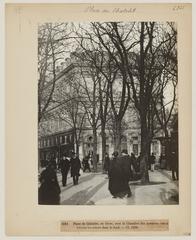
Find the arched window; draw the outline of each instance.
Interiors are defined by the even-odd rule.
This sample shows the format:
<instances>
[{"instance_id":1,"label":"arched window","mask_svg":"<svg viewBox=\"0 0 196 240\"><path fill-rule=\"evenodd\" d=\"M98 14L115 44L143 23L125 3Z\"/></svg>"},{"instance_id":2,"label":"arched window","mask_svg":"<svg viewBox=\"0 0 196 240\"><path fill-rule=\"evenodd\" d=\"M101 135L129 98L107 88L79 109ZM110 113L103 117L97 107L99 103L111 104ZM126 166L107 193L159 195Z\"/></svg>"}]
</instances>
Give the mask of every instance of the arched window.
<instances>
[{"instance_id":1,"label":"arched window","mask_svg":"<svg viewBox=\"0 0 196 240\"><path fill-rule=\"evenodd\" d=\"M127 137L123 135L121 139L121 150L126 149L127 151Z\"/></svg>"}]
</instances>

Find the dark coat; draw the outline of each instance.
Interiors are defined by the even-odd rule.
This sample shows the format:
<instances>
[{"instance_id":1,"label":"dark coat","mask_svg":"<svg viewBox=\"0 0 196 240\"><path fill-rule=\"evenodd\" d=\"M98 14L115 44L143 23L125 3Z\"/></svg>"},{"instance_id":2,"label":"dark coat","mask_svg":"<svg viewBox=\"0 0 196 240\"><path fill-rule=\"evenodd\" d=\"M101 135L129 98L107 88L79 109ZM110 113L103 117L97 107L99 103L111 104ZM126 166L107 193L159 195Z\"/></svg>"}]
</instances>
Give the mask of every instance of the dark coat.
<instances>
[{"instance_id":1,"label":"dark coat","mask_svg":"<svg viewBox=\"0 0 196 240\"><path fill-rule=\"evenodd\" d=\"M41 173L40 178L40 182L41 184L39 188L38 197L39 204L52 205L58 205L60 202L60 189L55 170L51 167L48 167Z\"/></svg>"},{"instance_id":2,"label":"dark coat","mask_svg":"<svg viewBox=\"0 0 196 240\"><path fill-rule=\"evenodd\" d=\"M113 196L122 196L123 193L124 195L128 192L126 191L130 191L129 186L130 171L127 169L130 169L131 164L130 163L130 158L127 158L127 156L121 156L123 157L118 157L113 159L110 163L109 172L108 171L109 179L109 184L108 188L110 192Z\"/></svg>"},{"instance_id":3,"label":"dark coat","mask_svg":"<svg viewBox=\"0 0 196 240\"><path fill-rule=\"evenodd\" d=\"M60 162L60 166L61 172L68 172L70 168L70 161L67 159L62 159Z\"/></svg>"},{"instance_id":4,"label":"dark coat","mask_svg":"<svg viewBox=\"0 0 196 240\"><path fill-rule=\"evenodd\" d=\"M132 173L131 166L133 165L131 157L129 155L125 155L120 157L119 156L118 160L120 163L121 164L124 177L128 180L126 181L129 181L132 175Z\"/></svg>"},{"instance_id":5,"label":"dark coat","mask_svg":"<svg viewBox=\"0 0 196 240\"><path fill-rule=\"evenodd\" d=\"M113 196L117 196L117 195L125 190L124 182L123 173L121 166L117 160L117 158L113 158L111 161L108 173L109 179L109 183L108 188L110 192Z\"/></svg>"},{"instance_id":6,"label":"dark coat","mask_svg":"<svg viewBox=\"0 0 196 240\"><path fill-rule=\"evenodd\" d=\"M133 166L135 172L139 172L140 170L140 161L139 163L138 158L137 160L134 154L132 154L131 157L131 162Z\"/></svg>"},{"instance_id":7,"label":"dark coat","mask_svg":"<svg viewBox=\"0 0 196 240\"><path fill-rule=\"evenodd\" d=\"M90 169L89 161L89 157L87 155L83 160L82 164L83 162L83 166L84 170L89 169Z\"/></svg>"},{"instance_id":8,"label":"dark coat","mask_svg":"<svg viewBox=\"0 0 196 240\"><path fill-rule=\"evenodd\" d=\"M75 158L71 158L70 162L71 166L71 177L76 176L80 176L79 172L81 167L80 159L77 157Z\"/></svg>"},{"instance_id":9,"label":"dark coat","mask_svg":"<svg viewBox=\"0 0 196 240\"><path fill-rule=\"evenodd\" d=\"M150 157L150 164L155 164L155 157L156 156L152 155Z\"/></svg>"},{"instance_id":10,"label":"dark coat","mask_svg":"<svg viewBox=\"0 0 196 240\"><path fill-rule=\"evenodd\" d=\"M171 170L177 170L178 168L178 155L177 154L172 152L170 157L171 161Z\"/></svg>"},{"instance_id":11,"label":"dark coat","mask_svg":"<svg viewBox=\"0 0 196 240\"><path fill-rule=\"evenodd\" d=\"M105 171L108 171L109 170L110 162L110 158L109 157L105 157L104 168Z\"/></svg>"}]
</instances>

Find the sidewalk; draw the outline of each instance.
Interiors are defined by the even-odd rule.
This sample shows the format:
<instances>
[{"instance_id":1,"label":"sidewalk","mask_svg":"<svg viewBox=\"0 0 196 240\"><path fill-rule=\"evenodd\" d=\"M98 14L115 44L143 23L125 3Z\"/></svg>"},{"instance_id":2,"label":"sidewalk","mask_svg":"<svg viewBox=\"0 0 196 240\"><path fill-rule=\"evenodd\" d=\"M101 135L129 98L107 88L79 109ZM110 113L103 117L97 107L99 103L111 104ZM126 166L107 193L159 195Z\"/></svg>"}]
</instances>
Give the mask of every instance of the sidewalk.
<instances>
[{"instance_id":1,"label":"sidewalk","mask_svg":"<svg viewBox=\"0 0 196 240\"><path fill-rule=\"evenodd\" d=\"M178 182L171 181L171 175L169 171L161 170L156 170L153 172L149 171L150 183L145 185L141 184L140 185L140 181L130 182L130 187L133 194L131 198L116 199L113 198L108 190L108 179L106 174L98 173L82 173L79 180L79 184L74 186L72 182L72 178L68 177L68 183L66 187L62 187L61 180L61 176L58 174L59 183L62 191L61 194L61 204L64 205L165 205L178 204Z\"/></svg>"}]
</instances>

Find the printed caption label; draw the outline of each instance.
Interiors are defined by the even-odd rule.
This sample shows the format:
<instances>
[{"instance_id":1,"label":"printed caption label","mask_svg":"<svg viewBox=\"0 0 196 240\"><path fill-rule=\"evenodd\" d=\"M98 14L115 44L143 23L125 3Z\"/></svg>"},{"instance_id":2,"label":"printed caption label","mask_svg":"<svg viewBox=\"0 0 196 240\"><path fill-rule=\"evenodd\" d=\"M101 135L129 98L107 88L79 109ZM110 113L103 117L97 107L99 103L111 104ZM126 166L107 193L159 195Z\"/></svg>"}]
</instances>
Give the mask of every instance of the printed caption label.
<instances>
[{"instance_id":1,"label":"printed caption label","mask_svg":"<svg viewBox=\"0 0 196 240\"><path fill-rule=\"evenodd\" d=\"M146 231L168 231L169 229L169 221L167 220L103 220L105 221L98 220L92 221L94 220L69 221L71 220L67 221L61 221L60 226L60 231L63 232L97 232L112 232L110 231L122 232L131 231L129 232Z\"/></svg>"}]
</instances>

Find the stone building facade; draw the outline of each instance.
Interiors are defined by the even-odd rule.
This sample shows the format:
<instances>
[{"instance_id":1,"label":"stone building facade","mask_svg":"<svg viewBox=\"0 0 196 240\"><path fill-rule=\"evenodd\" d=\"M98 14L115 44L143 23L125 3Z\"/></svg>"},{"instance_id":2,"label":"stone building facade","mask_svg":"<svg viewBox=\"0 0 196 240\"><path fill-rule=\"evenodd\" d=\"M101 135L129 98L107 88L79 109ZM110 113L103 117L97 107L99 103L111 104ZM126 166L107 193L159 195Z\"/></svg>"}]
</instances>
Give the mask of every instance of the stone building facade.
<instances>
[{"instance_id":1,"label":"stone building facade","mask_svg":"<svg viewBox=\"0 0 196 240\"><path fill-rule=\"evenodd\" d=\"M42 151L47 148L48 150L53 147L51 142L54 140L48 140L54 138L56 142L59 146L69 144L71 143L66 142L68 132L71 132L70 127L68 124L60 119L49 118L47 120L43 120L40 124L38 133L39 137L39 150ZM126 149L130 155L132 152L137 156L139 155L141 147L140 132L140 125L137 112L133 106L129 106L129 107L125 114L124 119L126 123L126 127L122 134L121 149ZM57 93L53 93L58 95L58 89L65 88L66 81L70 79L76 69L77 71L77 65L71 61L66 60L67 64L63 64L57 69L57 73L56 88ZM91 151L92 151L93 139L93 135L92 130L87 120L82 130L79 146L79 154L81 159ZM106 153L107 151L110 157L114 151L113 136L112 138L111 129L106 128L106 139L107 137L106 146ZM151 152L155 152L154 153L157 159L158 159L161 153L161 145L159 140L156 138L152 141L151 148ZM97 153L99 161L103 158L102 153L102 147L101 140L102 142L101 134L101 130L99 127L97 130ZM58 109L58 105L51 105L51 112L54 113ZM59 158L60 154L57 146L54 151L56 156ZM74 138L72 135L73 145L74 143ZM71 144L69 148L74 148ZM161 135L161 133L158 134Z\"/></svg>"}]
</instances>

